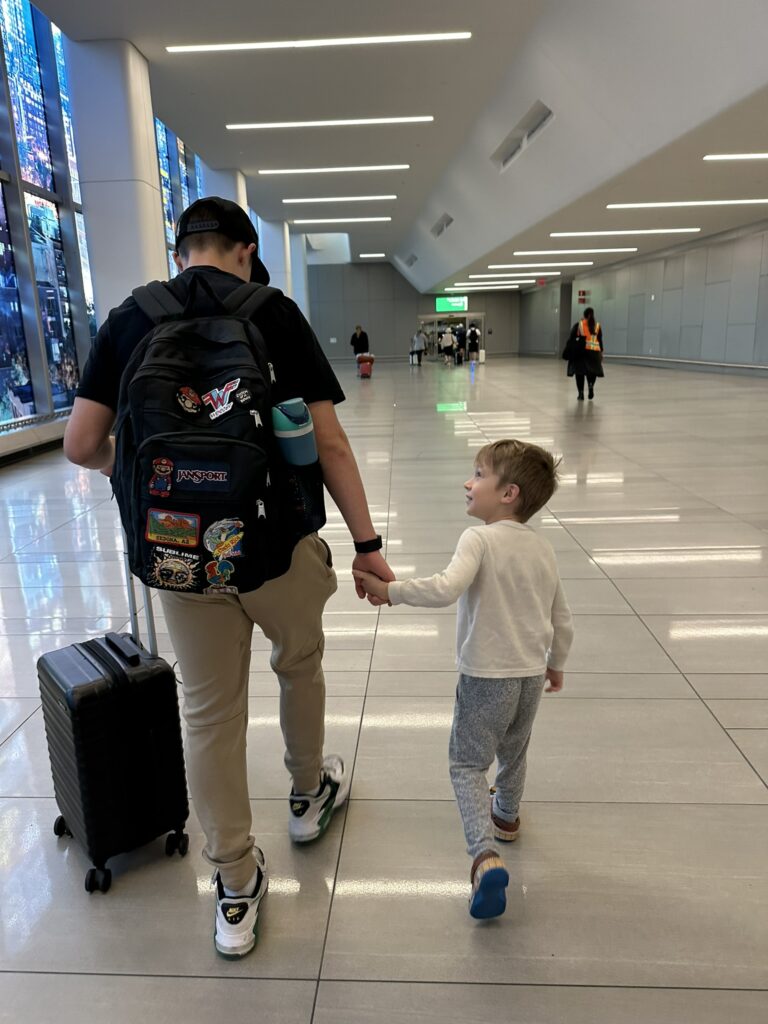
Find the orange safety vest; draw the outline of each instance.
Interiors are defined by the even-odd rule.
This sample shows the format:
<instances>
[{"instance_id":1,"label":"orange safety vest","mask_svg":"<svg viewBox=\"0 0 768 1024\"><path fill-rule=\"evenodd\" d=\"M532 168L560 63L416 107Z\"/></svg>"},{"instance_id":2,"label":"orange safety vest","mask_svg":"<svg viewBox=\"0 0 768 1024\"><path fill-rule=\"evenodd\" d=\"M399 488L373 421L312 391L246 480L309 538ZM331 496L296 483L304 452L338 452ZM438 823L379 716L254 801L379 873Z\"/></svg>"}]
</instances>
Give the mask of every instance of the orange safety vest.
<instances>
[{"instance_id":1,"label":"orange safety vest","mask_svg":"<svg viewBox=\"0 0 768 1024\"><path fill-rule=\"evenodd\" d=\"M587 319L583 319L580 324L582 336L586 339L586 351L600 352L601 350L598 335L600 328L599 322L596 322L595 331L593 335L590 331Z\"/></svg>"}]
</instances>

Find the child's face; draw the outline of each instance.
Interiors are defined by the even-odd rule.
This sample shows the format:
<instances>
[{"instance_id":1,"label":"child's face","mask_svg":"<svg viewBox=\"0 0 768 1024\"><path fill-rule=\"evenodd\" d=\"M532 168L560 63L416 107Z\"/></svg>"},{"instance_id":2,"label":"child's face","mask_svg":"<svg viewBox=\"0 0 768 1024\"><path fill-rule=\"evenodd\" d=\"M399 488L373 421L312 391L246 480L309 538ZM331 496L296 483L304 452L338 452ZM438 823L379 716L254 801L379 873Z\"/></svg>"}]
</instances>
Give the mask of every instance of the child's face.
<instances>
[{"instance_id":1,"label":"child's face","mask_svg":"<svg viewBox=\"0 0 768 1024\"><path fill-rule=\"evenodd\" d=\"M473 476L463 484L466 494L467 514L480 519L487 523L503 518L509 518L513 510L514 492L519 493L515 485L505 487L500 485L499 478L487 465L480 463L475 466Z\"/></svg>"}]
</instances>

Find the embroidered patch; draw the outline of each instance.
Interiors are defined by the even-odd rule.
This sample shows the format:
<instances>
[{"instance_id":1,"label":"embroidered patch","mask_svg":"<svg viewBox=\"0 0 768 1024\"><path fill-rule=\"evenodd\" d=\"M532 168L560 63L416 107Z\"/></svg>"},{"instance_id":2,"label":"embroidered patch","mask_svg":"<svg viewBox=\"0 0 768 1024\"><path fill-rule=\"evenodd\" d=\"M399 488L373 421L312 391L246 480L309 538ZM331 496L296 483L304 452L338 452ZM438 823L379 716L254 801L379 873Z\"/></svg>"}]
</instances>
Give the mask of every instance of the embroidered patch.
<instances>
[{"instance_id":1,"label":"embroidered patch","mask_svg":"<svg viewBox=\"0 0 768 1024\"><path fill-rule=\"evenodd\" d=\"M232 394L238 387L240 383L240 377L227 383L221 388L214 388L206 394L202 396L202 401L206 404L211 406L213 410L209 415L210 420L217 419L233 409L232 402Z\"/></svg>"},{"instance_id":2,"label":"embroidered patch","mask_svg":"<svg viewBox=\"0 0 768 1024\"><path fill-rule=\"evenodd\" d=\"M252 398L252 393L247 389L242 389L236 393L235 398L238 403L242 404L246 404L250 402Z\"/></svg>"},{"instance_id":3,"label":"embroidered patch","mask_svg":"<svg viewBox=\"0 0 768 1024\"><path fill-rule=\"evenodd\" d=\"M153 496L162 497L166 497L170 495L172 487L172 476L174 467L174 463L166 458L162 457L154 460L152 464L153 472L149 482L149 494Z\"/></svg>"},{"instance_id":4,"label":"embroidered patch","mask_svg":"<svg viewBox=\"0 0 768 1024\"><path fill-rule=\"evenodd\" d=\"M214 557L217 561L230 558L243 557L242 544L244 533L244 523L238 519L225 519L214 523L205 531L203 541L205 547Z\"/></svg>"},{"instance_id":5,"label":"embroidered patch","mask_svg":"<svg viewBox=\"0 0 768 1024\"><path fill-rule=\"evenodd\" d=\"M200 565L200 561L198 557L185 552L178 552L163 548L158 548L154 553L154 562L150 575L150 584L161 589L178 590L191 590L196 583L196 575Z\"/></svg>"},{"instance_id":6,"label":"embroidered patch","mask_svg":"<svg viewBox=\"0 0 768 1024\"><path fill-rule=\"evenodd\" d=\"M235 570L235 566L227 559L212 561L205 565L205 572L210 585L204 592L207 593L238 593L237 587L229 585L229 581Z\"/></svg>"},{"instance_id":7,"label":"embroidered patch","mask_svg":"<svg viewBox=\"0 0 768 1024\"><path fill-rule=\"evenodd\" d=\"M172 545L178 547L195 547L199 544L200 524L200 516L195 514L187 514L155 509L149 509L147 519L145 537L147 541Z\"/></svg>"},{"instance_id":8,"label":"embroidered patch","mask_svg":"<svg viewBox=\"0 0 768 1024\"><path fill-rule=\"evenodd\" d=\"M198 461L176 461L174 484L179 490L188 491L229 491L229 482L230 468L228 464Z\"/></svg>"},{"instance_id":9,"label":"embroidered patch","mask_svg":"<svg viewBox=\"0 0 768 1024\"><path fill-rule=\"evenodd\" d=\"M202 402L198 394L190 387L184 386L179 389L176 396L178 402L184 411L195 416L202 411Z\"/></svg>"}]
</instances>

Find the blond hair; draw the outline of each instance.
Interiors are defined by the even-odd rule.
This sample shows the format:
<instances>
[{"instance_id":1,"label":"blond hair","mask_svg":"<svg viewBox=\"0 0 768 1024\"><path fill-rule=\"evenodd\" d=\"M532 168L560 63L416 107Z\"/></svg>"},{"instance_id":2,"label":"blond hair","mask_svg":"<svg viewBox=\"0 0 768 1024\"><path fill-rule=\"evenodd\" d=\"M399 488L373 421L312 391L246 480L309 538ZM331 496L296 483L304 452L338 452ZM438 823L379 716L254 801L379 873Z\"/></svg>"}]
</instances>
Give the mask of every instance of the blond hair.
<instances>
[{"instance_id":1,"label":"blond hair","mask_svg":"<svg viewBox=\"0 0 768 1024\"><path fill-rule=\"evenodd\" d=\"M515 514L522 522L526 522L550 500L558 485L558 467L561 461L539 446L515 439L504 439L486 445L477 452L474 465L485 465L498 477L501 486L518 485L520 492L515 508Z\"/></svg>"}]
</instances>

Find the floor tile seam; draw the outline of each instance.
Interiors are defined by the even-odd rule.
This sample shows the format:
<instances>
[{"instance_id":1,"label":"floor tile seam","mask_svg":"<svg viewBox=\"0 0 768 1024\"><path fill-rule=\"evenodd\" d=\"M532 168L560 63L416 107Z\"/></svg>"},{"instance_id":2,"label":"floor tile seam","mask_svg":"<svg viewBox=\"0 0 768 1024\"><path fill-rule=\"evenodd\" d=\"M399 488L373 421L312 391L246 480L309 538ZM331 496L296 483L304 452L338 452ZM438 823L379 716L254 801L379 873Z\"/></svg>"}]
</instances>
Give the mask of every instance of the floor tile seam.
<instances>
[{"instance_id":1,"label":"floor tile seam","mask_svg":"<svg viewBox=\"0 0 768 1024\"><path fill-rule=\"evenodd\" d=\"M524 801L526 805L532 806L539 805L568 807L573 806L586 806L597 807L612 806L632 808L639 807L703 807L764 808L768 807L767 802L701 801L660 800L656 801L638 800L576 800L537 799ZM432 796L420 799L403 797L348 797L348 804L373 804L377 803L422 805L427 804L455 804L455 797ZM0 793L0 801L55 801L55 795L5 794ZM249 797L249 802L253 804L274 803L284 803L285 796ZM745 731L768 731L759 729ZM191 805L194 810L193 801Z\"/></svg>"},{"instance_id":2,"label":"floor tile seam","mask_svg":"<svg viewBox=\"0 0 768 1024\"><path fill-rule=\"evenodd\" d=\"M23 721L19 723L17 727L13 729L11 733L0 742L0 750L7 743L23 728L23 726L33 718L41 708L43 704L39 703L34 709ZM17 698L21 700L26 698ZM12 700L16 698L8 698Z\"/></svg>"},{"instance_id":3,"label":"floor tile seam","mask_svg":"<svg viewBox=\"0 0 768 1024\"><path fill-rule=\"evenodd\" d=\"M314 1020L322 975L334 904L334 899L347 825L353 785L362 732L362 725L364 718L379 626L381 619L381 609L380 605L377 609L377 615L373 641L370 650L370 655L362 701L360 718L352 763L349 793L346 806L334 871L322 944L315 983L315 989L310 1017L310 1024ZM391 508L392 463L394 454L395 436L394 421L391 433L387 514L387 523L389 523Z\"/></svg>"},{"instance_id":4,"label":"floor tile seam","mask_svg":"<svg viewBox=\"0 0 768 1024\"><path fill-rule=\"evenodd\" d=\"M384 985L449 987L504 988L561 989L652 992L663 991L750 993L760 994L768 991L768 987L703 986L687 985L629 985L598 983L559 983L549 982L501 981L487 982L475 980L427 979L376 978L323 978L320 985Z\"/></svg>"},{"instance_id":5,"label":"floor tile seam","mask_svg":"<svg viewBox=\"0 0 768 1024\"><path fill-rule=\"evenodd\" d=\"M76 978L83 977L120 979L125 978L136 979L193 981L272 981L304 984L316 982L314 976L283 976L252 974L245 975L221 974L142 973L138 972L43 970L28 969L16 969L0 967L0 975L43 976Z\"/></svg>"}]
</instances>

